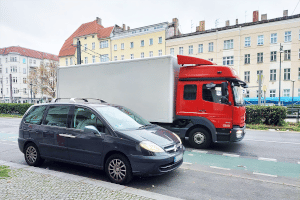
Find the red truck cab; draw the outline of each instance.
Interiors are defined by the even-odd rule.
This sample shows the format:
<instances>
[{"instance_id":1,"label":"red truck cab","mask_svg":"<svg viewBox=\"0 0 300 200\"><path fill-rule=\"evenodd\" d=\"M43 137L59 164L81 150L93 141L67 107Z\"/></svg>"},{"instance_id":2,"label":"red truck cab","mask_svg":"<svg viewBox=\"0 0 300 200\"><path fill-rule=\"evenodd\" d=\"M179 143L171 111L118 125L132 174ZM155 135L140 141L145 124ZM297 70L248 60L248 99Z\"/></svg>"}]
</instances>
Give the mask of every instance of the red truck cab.
<instances>
[{"instance_id":1,"label":"red truck cab","mask_svg":"<svg viewBox=\"0 0 300 200\"><path fill-rule=\"evenodd\" d=\"M234 142L242 140L245 134L245 114L246 110L242 94L242 87L247 87L246 83L240 80L236 72L233 68L226 66L219 66L207 60L186 56L178 55L178 64L183 65L180 69L178 78L176 100L176 118L175 123L178 128L178 133L180 137L188 137L191 145L196 148L207 148L212 142L216 143L227 142Z\"/></svg>"}]
</instances>

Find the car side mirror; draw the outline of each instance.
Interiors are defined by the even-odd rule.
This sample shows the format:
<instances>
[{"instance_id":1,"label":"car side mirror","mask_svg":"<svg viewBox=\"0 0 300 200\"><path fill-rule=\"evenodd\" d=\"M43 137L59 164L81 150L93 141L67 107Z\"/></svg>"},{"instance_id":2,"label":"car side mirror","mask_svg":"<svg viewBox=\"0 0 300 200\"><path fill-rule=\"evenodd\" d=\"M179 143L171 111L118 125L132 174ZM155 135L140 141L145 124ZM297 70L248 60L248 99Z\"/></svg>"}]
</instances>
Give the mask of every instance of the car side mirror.
<instances>
[{"instance_id":1,"label":"car side mirror","mask_svg":"<svg viewBox=\"0 0 300 200\"><path fill-rule=\"evenodd\" d=\"M85 126L84 129L84 133L91 134L97 136L101 136L101 134L97 129L96 127L92 125L87 125L89 126Z\"/></svg>"}]
</instances>

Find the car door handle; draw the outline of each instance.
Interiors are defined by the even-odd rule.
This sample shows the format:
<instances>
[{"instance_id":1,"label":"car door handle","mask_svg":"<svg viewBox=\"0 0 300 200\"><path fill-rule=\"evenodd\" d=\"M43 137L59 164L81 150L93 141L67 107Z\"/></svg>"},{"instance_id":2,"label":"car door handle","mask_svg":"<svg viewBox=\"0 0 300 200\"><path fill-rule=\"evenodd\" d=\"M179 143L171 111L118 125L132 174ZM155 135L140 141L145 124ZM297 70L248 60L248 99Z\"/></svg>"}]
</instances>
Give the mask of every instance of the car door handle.
<instances>
[{"instance_id":1,"label":"car door handle","mask_svg":"<svg viewBox=\"0 0 300 200\"><path fill-rule=\"evenodd\" d=\"M76 136L67 134L59 134L59 136L71 138L76 138Z\"/></svg>"}]
</instances>

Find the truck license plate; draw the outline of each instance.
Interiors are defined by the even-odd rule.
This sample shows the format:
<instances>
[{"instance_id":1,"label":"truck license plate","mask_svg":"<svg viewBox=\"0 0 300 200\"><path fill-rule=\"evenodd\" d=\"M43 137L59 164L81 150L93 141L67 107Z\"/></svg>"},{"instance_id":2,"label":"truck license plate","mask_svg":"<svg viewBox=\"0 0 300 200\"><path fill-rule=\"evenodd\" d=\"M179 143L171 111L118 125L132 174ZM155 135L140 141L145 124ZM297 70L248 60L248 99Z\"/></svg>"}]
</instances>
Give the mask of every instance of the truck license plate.
<instances>
[{"instance_id":1,"label":"truck license plate","mask_svg":"<svg viewBox=\"0 0 300 200\"><path fill-rule=\"evenodd\" d=\"M174 157L174 163L175 163L183 159L183 154L181 154Z\"/></svg>"}]
</instances>

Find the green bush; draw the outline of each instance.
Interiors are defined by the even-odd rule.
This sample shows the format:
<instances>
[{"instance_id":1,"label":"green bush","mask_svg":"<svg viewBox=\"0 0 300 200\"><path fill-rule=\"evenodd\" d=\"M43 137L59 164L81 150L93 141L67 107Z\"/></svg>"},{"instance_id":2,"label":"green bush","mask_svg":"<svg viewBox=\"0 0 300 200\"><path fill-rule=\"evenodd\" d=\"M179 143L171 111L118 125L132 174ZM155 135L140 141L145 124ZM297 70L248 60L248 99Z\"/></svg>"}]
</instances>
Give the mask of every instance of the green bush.
<instances>
[{"instance_id":1,"label":"green bush","mask_svg":"<svg viewBox=\"0 0 300 200\"><path fill-rule=\"evenodd\" d=\"M31 105L34 105L32 104L26 103L22 104L16 103L0 103L0 113L3 114L18 114L23 115Z\"/></svg>"},{"instance_id":2,"label":"green bush","mask_svg":"<svg viewBox=\"0 0 300 200\"><path fill-rule=\"evenodd\" d=\"M287 110L285 107L275 106L259 106L255 105L257 106L247 106L246 109L246 123L253 124L257 124L276 125L282 125L284 124L284 120L286 117Z\"/></svg>"}]
</instances>

